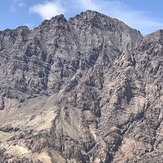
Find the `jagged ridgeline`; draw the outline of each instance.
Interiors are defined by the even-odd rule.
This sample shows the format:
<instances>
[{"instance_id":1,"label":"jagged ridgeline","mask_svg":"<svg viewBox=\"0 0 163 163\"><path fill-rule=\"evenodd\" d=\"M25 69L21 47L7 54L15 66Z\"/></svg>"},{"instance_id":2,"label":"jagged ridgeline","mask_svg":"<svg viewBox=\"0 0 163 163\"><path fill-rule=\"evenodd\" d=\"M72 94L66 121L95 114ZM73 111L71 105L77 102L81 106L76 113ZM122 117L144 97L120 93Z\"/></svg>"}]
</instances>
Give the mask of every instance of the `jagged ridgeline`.
<instances>
[{"instance_id":1,"label":"jagged ridgeline","mask_svg":"<svg viewBox=\"0 0 163 163\"><path fill-rule=\"evenodd\" d=\"M163 157L163 91L162 87L163 81L163 29L143 37L139 31L131 28L122 22L97 12L89 10L67 20L61 15L54 17L50 20L43 21L41 25L31 30L24 26L12 30L8 29L0 32L0 163L78 163L114 163L125 162L132 163L136 162L141 163L146 163L153 162L162 163Z\"/></svg>"}]
</instances>

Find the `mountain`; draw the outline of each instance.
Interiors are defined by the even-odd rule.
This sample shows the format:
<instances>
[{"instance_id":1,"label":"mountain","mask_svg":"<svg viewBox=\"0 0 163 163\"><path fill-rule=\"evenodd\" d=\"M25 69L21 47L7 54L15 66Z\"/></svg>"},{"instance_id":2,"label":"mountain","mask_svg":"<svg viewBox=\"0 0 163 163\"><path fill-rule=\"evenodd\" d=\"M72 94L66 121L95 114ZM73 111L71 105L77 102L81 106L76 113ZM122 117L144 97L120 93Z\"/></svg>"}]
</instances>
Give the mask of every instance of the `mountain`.
<instances>
[{"instance_id":1,"label":"mountain","mask_svg":"<svg viewBox=\"0 0 163 163\"><path fill-rule=\"evenodd\" d=\"M139 31L131 28L122 22L97 12L88 10L77 15L73 18L66 20L63 15L59 15L49 20L43 21L41 25L31 30L24 26L19 27L13 30L8 29L0 32L0 162L5 163L117 163L121 162L130 163L145 163L154 162L161 163L163 159L163 91L162 87L163 81L163 30L159 30L153 33L143 37Z\"/></svg>"}]
</instances>

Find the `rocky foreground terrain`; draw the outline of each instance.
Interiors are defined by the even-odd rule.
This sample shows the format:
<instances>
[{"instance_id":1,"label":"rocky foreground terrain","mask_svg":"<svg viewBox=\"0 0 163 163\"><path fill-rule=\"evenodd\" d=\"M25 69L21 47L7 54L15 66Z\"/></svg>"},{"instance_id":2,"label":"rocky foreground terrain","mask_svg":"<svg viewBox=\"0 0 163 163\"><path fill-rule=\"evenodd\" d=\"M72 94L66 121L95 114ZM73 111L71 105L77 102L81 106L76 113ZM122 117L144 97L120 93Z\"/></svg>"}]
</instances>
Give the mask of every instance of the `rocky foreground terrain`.
<instances>
[{"instance_id":1,"label":"rocky foreground terrain","mask_svg":"<svg viewBox=\"0 0 163 163\"><path fill-rule=\"evenodd\" d=\"M11 30L7 29L0 32L0 163L136 163L163 163L163 49L163 30L159 30L144 37L136 30L129 27L121 21L109 17L94 11L86 11L68 20L62 15L54 17L50 20L43 21L41 25L34 29L30 30L24 26Z\"/></svg>"}]
</instances>

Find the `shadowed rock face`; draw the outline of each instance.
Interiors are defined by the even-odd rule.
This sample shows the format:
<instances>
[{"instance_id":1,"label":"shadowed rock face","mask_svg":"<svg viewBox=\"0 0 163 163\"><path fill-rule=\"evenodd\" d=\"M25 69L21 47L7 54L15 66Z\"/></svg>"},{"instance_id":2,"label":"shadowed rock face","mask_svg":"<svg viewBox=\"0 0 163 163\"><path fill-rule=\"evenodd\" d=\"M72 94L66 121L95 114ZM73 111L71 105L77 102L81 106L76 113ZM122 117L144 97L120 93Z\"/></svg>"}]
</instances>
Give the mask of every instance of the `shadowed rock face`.
<instances>
[{"instance_id":1,"label":"shadowed rock face","mask_svg":"<svg viewBox=\"0 0 163 163\"><path fill-rule=\"evenodd\" d=\"M31 31L26 27L19 27L14 30L6 30L0 32L0 128L0 160L2 163L6 162L23 163L67 163L105 163L134 162L143 163L156 162L161 163L163 159L163 92L162 88L163 78L163 31L161 30L144 37L136 30L129 27L121 21L109 17L94 11L88 10L67 21L62 14L49 20L43 21L41 25Z\"/></svg>"}]
</instances>

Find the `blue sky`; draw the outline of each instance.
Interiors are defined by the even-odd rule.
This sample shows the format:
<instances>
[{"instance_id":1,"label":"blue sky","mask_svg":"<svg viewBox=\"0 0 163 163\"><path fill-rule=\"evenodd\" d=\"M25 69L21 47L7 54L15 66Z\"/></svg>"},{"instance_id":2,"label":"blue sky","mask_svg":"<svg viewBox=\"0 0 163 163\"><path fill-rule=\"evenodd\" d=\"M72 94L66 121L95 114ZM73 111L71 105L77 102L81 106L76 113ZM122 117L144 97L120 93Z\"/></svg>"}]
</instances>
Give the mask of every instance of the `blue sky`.
<instances>
[{"instance_id":1,"label":"blue sky","mask_svg":"<svg viewBox=\"0 0 163 163\"><path fill-rule=\"evenodd\" d=\"M3 30L7 28L13 29L19 26L24 25L28 26L31 29L39 25L45 19L49 19L53 16L63 13L67 19L74 16L82 11L86 11L88 9L95 10L105 14L112 17L119 19L127 24L131 27L140 30L143 35L145 35L155 31L159 29L163 29L163 9L162 11L163 1L161 0L154 1L152 0L1 0L0 5L0 30Z\"/></svg>"}]
</instances>

